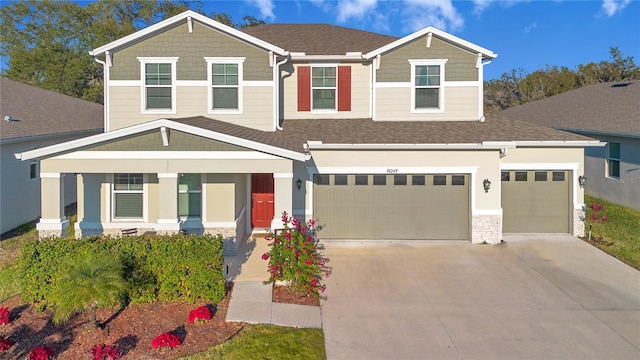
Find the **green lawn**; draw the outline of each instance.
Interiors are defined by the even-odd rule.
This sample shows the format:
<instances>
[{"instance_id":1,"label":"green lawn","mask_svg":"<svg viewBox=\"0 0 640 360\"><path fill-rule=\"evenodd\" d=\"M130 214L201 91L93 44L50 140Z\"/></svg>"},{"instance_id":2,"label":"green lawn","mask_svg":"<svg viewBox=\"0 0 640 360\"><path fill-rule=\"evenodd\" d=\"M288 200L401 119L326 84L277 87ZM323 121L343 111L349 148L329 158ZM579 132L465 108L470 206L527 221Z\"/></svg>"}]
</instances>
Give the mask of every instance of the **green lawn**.
<instances>
[{"instance_id":1,"label":"green lawn","mask_svg":"<svg viewBox=\"0 0 640 360\"><path fill-rule=\"evenodd\" d=\"M270 325L246 325L239 333L227 342L214 346L207 351L183 358L181 360L210 360L215 359L236 360L301 359L309 360L320 359L326 359L323 333L321 329L300 329Z\"/></svg>"},{"instance_id":2,"label":"green lawn","mask_svg":"<svg viewBox=\"0 0 640 360\"><path fill-rule=\"evenodd\" d=\"M591 223L590 216L593 212L591 205L595 202L599 204L604 204L604 210L600 212L606 214L607 219L604 225L598 224L594 224L594 232L591 237L593 238L603 233L605 242L601 243L590 242L602 250L631 266L640 270L640 212L599 199L589 195L585 195L585 202L587 206L586 224L587 230L586 236L588 237L589 225Z\"/></svg>"}]
</instances>

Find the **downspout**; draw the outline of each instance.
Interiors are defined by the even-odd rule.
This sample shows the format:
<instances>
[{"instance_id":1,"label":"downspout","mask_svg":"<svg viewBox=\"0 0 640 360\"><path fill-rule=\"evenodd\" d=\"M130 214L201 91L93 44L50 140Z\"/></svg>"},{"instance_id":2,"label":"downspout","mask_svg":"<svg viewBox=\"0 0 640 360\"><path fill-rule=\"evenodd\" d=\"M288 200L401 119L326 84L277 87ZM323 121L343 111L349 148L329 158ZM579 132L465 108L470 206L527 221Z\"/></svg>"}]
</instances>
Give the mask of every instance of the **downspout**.
<instances>
[{"instance_id":1,"label":"downspout","mask_svg":"<svg viewBox=\"0 0 640 360\"><path fill-rule=\"evenodd\" d=\"M274 110L275 130L283 130L282 126L281 126L279 121L280 109L279 104L280 106L279 100L280 70L280 66L288 62L291 57L289 51L285 51L285 58L281 61L276 63L274 67L274 73L273 75L275 83L274 90L275 88L274 101ZM274 61L277 55L274 54Z\"/></svg>"},{"instance_id":2,"label":"downspout","mask_svg":"<svg viewBox=\"0 0 640 360\"><path fill-rule=\"evenodd\" d=\"M107 81L109 74L109 69L107 65L106 61L103 61L98 58L94 56L94 60L103 66L103 99L104 107L103 111L104 121L103 119L104 133L109 131L108 123L109 111L108 92L107 85ZM106 56L110 56L107 53ZM92 56L91 52L90 53Z\"/></svg>"},{"instance_id":3,"label":"downspout","mask_svg":"<svg viewBox=\"0 0 640 360\"><path fill-rule=\"evenodd\" d=\"M480 122L484 122L485 121L484 110L484 67L492 62L492 60L490 60L486 62L481 62L480 73L480 79L481 89L479 97L479 112L480 116L479 120Z\"/></svg>"}]
</instances>

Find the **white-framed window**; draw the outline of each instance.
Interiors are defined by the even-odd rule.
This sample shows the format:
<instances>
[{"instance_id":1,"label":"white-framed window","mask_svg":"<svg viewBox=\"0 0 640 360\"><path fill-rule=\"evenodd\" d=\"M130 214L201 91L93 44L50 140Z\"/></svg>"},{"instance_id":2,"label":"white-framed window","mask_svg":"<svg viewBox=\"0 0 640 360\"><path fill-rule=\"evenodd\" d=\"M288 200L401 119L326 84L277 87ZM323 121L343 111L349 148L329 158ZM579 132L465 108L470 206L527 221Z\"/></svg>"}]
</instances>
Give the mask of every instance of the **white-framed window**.
<instances>
[{"instance_id":1,"label":"white-framed window","mask_svg":"<svg viewBox=\"0 0 640 360\"><path fill-rule=\"evenodd\" d=\"M39 177L39 161L36 159L32 160L31 160L29 164L29 172L30 180L37 180Z\"/></svg>"},{"instance_id":2,"label":"white-framed window","mask_svg":"<svg viewBox=\"0 0 640 360\"><path fill-rule=\"evenodd\" d=\"M411 112L444 112L444 73L446 60L409 60L411 67L411 80L412 84L411 93Z\"/></svg>"},{"instance_id":3,"label":"white-framed window","mask_svg":"<svg viewBox=\"0 0 640 360\"><path fill-rule=\"evenodd\" d=\"M163 114L176 114L176 68L178 57L163 58L145 57L139 57L142 86L142 113Z\"/></svg>"},{"instance_id":4,"label":"white-framed window","mask_svg":"<svg viewBox=\"0 0 640 360\"><path fill-rule=\"evenodd\" d=\"M337 91L338 87L337 78L337 65L311 65L311 107L312 111L322 110L337 111Z\"/></svg>"},{"instance_id":5,"label":"white-framed window","mask_svg":"<svg viewBox=\"0 0 640 360\"><path fill-rule=\"evenodd\" d=\"M180 174L178 180L178 215L183 218L201 218L202 214L202 174Z\"/></svg>"},{"instance_id":6,"label":"white-framed window","mask_svg":"<svg viewBox=\"0 0 640 360\"><path fill-rule=\"evenodd\" d=\"M616 142L608 142L607 149L607 177L619 179L620 177L620 156L621 144Z\"/></svg>"},{"instance_id":7,"label":"white-framed window","mask_svg":"<svg viewBox=\"0 0 640 360\"><path fill-rule=\"evenodd\" d=\"M209 113L242 113L243 95L243 65L245 58L205 58L208 70L209 93Z\"/></svg>"},{"instance_id":8,"label":"white-framed window","mask_svg":"<svg viewBox=\"0 0 640 360\"><path fill-rule=\"evenodd\" d=\"M144 215L144 181L142 173L115 173L113 177L112 215L114 219L142 219Z\"/></svg>"}]
</instances>

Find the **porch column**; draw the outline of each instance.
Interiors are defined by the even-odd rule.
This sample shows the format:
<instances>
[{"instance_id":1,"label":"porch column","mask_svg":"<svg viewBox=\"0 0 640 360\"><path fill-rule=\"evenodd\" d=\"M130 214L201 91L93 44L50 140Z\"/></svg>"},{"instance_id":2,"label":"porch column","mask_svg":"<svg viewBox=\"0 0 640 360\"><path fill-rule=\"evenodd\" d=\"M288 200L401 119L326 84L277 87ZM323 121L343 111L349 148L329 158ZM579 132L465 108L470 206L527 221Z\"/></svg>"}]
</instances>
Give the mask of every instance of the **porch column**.
<instances>
[{"instance_id":1,"label":"porch column","mask_svg":"<svg viewBox=\"0 0 640 360\"><path fill-rule=\"evenodd\" d=\"M273 173L274 181L274 218L271 223L271 230L280 229L284 227L282 220L282 213L286 211L290 217L292 214L292 202L293 180L293 173Z\"/></svg>"},{"instance_id":2,"label":"porch column","mask_svg":"<svg viewBox=\"0 0 640 360\"><path fill-rule=\"evenodd\" d=\"M178 217L178 173L158 173L159 186L158 197L158 207L159 205L157 223L155 227L155 230L162 233L177 233L180 229L180 225Z\"/></svg>"},{"instance_id":3,"label":"porch column","mask_svg":"<svg viewBox=\"0 0 640 360\"><path fill-rule=\"evenodd\" d=\"M58 173L40 173L41 191L41 217L36 226L39 233L40 238L51 236L63 237L67 237L67 230L69 223L64 214L64 185L63 178L64 174Z\"/></svg>"}]
</instances>

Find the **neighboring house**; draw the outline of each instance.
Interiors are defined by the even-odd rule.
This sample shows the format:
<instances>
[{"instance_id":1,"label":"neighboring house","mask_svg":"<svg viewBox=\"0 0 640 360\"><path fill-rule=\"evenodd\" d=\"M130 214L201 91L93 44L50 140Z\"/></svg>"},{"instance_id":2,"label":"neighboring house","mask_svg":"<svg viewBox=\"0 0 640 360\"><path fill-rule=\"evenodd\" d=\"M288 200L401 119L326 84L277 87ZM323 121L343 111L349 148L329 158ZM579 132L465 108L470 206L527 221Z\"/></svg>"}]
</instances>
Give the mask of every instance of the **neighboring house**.
<instances>
[{"instance_id":1,"label":"neighboring house","mask_svg":"<svg viewBox=\"0 0 640 360\"><path fill-rule=\"evenodd\" d=\"M50 91L2 78L0 82L0 205L0 234L40 217L41 199L39 160L35 158L22 162L15 158L14 154L96 134L102 132L104 123L103 106ZM60 206L64 206L76 202L76 180L73 173L61 174Z\"/></svg>"},{"instance_id":2,"label":"neighboring house","mask_svg":"<svg viewBox=\"0 0 640 360\"><path fill-rule=\"evenodd\" d=\"M504 116L515 117L521 120L594 138L607 143L606 147L590 147L585 150L585 175L588 179L585 189L588 194L640 211L640 81L626 81L617 83L602 83L584 87L551 97L512 108L501 112Z\"/></svg>"},{"instance_id":3,"label":"neighboring house","mask_svg":"<svg viewBox=\"0 0 640 360\"><path fill-rule=\"evenodd\" d=\"M324 226L320 234L323 239L394 239L417 240L457 239L480 243L500 243L503 232L545 232L583 234L583 191L576 185L583 172L584 146L599 144L593 139L505 118L483 116L483 69L497 54L429 26L402 39L329 25L266 25L239 31L190 10L90 52L105 68L106 133L16 155L23 160L42 159L43 187L55 194L59 187L58 173L78 173L79 180L77 235L118 234L124 229L173 233L180 231L223 233L227 253L232 253L240 240L255 230L282 228L281 213L313 219ZM58 207L42 202L41 235L63 235L68 225Z\"/></svg>"}]
</instances>

